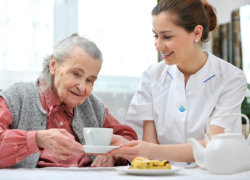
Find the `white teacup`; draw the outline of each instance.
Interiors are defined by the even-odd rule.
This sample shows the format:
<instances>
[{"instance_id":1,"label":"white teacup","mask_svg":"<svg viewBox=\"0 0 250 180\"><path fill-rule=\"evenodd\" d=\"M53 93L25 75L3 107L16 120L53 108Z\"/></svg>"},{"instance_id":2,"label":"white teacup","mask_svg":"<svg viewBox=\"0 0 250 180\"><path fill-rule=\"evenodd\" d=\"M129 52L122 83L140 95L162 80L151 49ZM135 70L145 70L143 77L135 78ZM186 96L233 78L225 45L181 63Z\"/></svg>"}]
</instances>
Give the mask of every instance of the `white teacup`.
<instances>
[{"instance_id":1,"label":"white teacup","mask_svg":"<svg viewBox=\"0 0 250 180\"><path fill-rule=\"evenodd\" d=\"M84 137L86 145L91 146L109 146L112 139L113 133L113 129L111 128L98 128L90 127L87 127L83 128Z\"/></svg>"}]
</instances>

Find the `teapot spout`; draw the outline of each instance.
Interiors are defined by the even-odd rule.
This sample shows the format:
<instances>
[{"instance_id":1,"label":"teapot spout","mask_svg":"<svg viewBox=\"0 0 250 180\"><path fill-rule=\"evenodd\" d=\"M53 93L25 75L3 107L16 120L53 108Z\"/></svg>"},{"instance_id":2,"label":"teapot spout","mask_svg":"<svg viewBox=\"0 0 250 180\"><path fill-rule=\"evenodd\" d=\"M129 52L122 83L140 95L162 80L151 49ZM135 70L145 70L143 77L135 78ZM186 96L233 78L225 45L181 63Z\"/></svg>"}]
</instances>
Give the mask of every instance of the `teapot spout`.
<instances>
[{"instance_id":1,"label":"teapot spout","mask_svg":"<svg viewBox=\"0 0 250 180\"><path fill-rule=\"evenodd\" d=\"M188 140L187 138L187 143L188 141L191 145L193 150L193 154L196 162L198 165L199 166L202 168L207 169L205 163L205 149L198 141L193 138L189 138Z\"/></svg>"}]
</instances>

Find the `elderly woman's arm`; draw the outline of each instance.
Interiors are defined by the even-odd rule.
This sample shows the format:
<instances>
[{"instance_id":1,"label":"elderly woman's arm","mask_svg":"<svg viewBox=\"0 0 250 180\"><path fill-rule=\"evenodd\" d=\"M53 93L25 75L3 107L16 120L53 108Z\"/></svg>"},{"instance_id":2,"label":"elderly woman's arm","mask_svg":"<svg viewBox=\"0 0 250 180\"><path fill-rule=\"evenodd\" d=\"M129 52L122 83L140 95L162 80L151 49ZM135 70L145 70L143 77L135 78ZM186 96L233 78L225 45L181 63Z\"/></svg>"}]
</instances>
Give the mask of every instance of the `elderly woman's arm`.
<instances>
[{"instance_id":1,"label":"elderly woman's arm","mask_svg":"<svg viewBox=\"0 0 250 180\"><path fill-rule=\"evenodd\" d=\"M82 145L75 141L73 136L63 129L53 129L33 131L28 131L13 129L9 129L12 123L12 115L4 99L0 97L0 168L4 168L12 166L16 164L24 159L31 154L35 153L40 152L40 148L48 148L54 156L64 160L68 158L73 154L79 154L79 155L83 154Z\"/></svg>"},{"instance_id":2,"label":"elderly woman's arm","mask_svg":"<svg viewBox=\"0 0 250 180\"><path fill-rule=\"evenodd\" d=\"M36 131L31 131L29 132L21 130L9 130L8 128L11 126L12 122L12 116L6 103L4 99L0 97L0 168L3 168L12 166L21 161L31 154L39 152L39 149L36 144Z\"/></svg>"}]
</instances>

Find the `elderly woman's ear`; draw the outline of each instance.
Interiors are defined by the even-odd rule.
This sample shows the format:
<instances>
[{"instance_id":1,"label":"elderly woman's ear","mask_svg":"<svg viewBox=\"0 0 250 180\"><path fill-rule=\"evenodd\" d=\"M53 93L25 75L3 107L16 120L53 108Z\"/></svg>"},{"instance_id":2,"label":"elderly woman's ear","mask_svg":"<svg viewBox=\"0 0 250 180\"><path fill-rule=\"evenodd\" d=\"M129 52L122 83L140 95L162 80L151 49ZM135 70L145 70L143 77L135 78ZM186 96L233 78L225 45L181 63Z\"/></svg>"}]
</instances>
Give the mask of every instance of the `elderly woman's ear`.
<instances>
[{"instance_id":1,"label":"elderly woman's ear","mask_svg":"<svg viewBox=\"0 0 250 180\"><path fill-rule=\"evenodd\" d=\"M49 70L50 68L50 73L51 75L55 75L55 70L56 62L53 56L50 58Z\"/></svg>"}]
</instances>

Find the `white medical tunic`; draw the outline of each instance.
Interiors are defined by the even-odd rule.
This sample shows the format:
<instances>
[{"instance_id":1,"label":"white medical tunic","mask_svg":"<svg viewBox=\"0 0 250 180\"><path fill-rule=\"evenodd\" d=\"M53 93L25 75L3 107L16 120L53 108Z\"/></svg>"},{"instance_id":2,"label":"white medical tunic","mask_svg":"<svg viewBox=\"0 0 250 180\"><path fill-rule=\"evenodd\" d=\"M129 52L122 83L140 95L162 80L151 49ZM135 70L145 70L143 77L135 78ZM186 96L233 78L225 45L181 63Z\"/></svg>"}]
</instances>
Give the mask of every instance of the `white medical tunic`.
<instances>
[{"instance_id":1,"label":"white medical tunic","mask_svg":"<svg viewBox=\"0 0 250 180\"><path fill-rule=\"evenodd\" d=\"M208 59L202 68L197 72L189 77L188 81L185 88L185 81L184 74L180 72L176 65L167 65L164 61L150 66L144 73L139 88L131 102L126 119L128 121L140 121L140 125L145 120L154 120L159 144L176 144L185 143L188 138L192 137L199 140L204 138L205 131L208 118L215 115L226 114L237 114L241 113L241 104L246 94L247 83L244 74L240 69L206 51L208 55ZM211 124L224 128L228 128L236 132L241 132L241 117L228 117L226 118L217 118L212 120Z\"/></svg>"}]
</instances>

